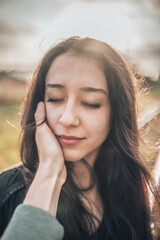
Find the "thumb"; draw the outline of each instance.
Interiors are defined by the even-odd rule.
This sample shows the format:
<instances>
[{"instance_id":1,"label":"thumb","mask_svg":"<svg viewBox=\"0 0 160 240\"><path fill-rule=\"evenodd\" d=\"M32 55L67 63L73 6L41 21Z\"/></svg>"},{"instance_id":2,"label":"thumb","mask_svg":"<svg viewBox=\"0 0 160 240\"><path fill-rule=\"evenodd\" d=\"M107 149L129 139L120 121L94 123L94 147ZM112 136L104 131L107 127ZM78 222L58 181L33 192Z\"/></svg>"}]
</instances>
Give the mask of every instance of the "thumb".
<instances>
[{"instance_id":1,"label":"thumb","mask_svg":"<svg viewBox=\"0 0 160 240\"><path fill-rule=\"evenodd\" d=\"M44 102L40 102L37 104L37 108L36 111L34 115L36 123L36 126L38 126L44 122L45 120L45 107Z\"/></svg>"}]
</instances>

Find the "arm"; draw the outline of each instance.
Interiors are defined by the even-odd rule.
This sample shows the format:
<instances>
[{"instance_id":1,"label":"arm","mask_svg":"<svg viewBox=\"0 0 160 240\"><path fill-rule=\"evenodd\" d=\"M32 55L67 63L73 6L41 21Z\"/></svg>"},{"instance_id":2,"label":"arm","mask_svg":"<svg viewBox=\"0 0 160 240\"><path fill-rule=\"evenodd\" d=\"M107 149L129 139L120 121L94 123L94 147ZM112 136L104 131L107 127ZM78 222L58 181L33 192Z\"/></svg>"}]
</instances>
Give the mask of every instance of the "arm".
<instances>
[{"instance_id":1,"label":"arm","mask_svg":"<svg viewBox=\"0 0 160 240\"><path fill-rule=\"evenodd\" d=\"M50 159L45 161L45 163L40 163L37 172L33 181L24 200L23 204L31 205L42 209L49 212L55 217L56 217L58 202L61 189L64 182L64 178L62 177L63 171L62 173L52 166L52 160L51 162Z\"/></svg>"},{"instance_id":2,"label":"arm","mask_svg":"<svg viewBox=\"0 0 160 240\"><path fill-rule=\"evenodd\" d=\"M63 236L63 228L58 222L55 218L57 210L58 202L61 189L66 179L66 168L64 163L64 159L63 155L62 150L54 134L48 126L46 122L43 122L45 118L45 110L44 103L40 103L37 108L35 116L36 124L37 125L36 132L36 142L38 151L39 159L39 165L34 179L30 187L23 203L25 203L17 208L1 240L10 240L8 239L19 240L21 239L26 240L35 239L56 240L61 240Z\"/></svg>"},{"instance_id":3,"label":"arm","mask_svg":"<svg viewBox=\"0 0 160 240\"><path fill-rule=\"evenodd\" d=\"M57 208L58 204L59 197L62 186L66 180L66 168L64 163L64 159L63 155L62 150L54 134L48 126L46 122L43 122L45 118L45 110L44 103L40 102L38 105L35 115L36 125L37 125L36 132L36 142L38 151L39 159L39 165L34 179L31 185L24 201L24 204L32 205L43 209L49 212L56 217Z\"/></svg>"}]
</instances>

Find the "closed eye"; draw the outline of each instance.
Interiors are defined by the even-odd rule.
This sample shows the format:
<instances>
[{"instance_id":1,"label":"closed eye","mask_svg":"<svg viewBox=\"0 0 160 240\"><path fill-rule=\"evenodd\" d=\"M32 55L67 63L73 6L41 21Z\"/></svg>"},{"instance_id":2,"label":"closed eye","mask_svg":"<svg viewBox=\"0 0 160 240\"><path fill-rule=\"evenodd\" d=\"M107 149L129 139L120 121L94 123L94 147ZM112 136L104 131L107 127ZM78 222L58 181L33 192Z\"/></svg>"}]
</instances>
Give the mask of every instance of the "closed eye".
<instances>
[{"instance_id":1,"label":"closed eye","mask_svg":"<svg viewBox=\"0 0 160 240\"><path fill-rule=\"evenodd\" d=\"M52 102L56 103L61 102L64 100L62 99L54 99L50 98L46 100L48 101L46 102Z\"/></svg>"},{"instance_id":2,"label":"closed eye","mask_svg":"<svg viewBox=\"0 0 160 240\"><path fill-rule=\"evenodd\" d=\"M91 104L83 102L82 102L85 106L92 109L96 109L100 108L101 105L97 103L98 104Z\"/></svg>"},{"instance_id":3,"label":"closed eye","mask_svg":"<svg viewBox=\"0 0 160 240\"><path fill-rule=\"evenodd\" d=\"M88 108L93 109L97 109L101 107L102 106L98 103L94 104L90 104L85 102L82 102L83 105ZM56 99L50 98L46 100L48 101L47 102L59 103L64 101L64 99Z\"/></svg>"}]
</instances>

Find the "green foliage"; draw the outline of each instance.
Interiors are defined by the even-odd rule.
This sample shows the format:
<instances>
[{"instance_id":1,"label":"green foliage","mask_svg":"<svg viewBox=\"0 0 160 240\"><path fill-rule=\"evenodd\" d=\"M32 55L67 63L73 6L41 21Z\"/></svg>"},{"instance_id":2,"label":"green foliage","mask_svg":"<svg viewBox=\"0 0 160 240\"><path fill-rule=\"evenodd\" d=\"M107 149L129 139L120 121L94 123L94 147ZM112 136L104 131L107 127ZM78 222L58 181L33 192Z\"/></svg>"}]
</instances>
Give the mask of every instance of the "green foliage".
<instances>
[{"instance_id":1,"label":"green foliage","mask_svg":"<svg viewBox=\"0 0 160 240\"><path fill-rule=\"evenodd\" d=\"M19 163L20 159L18 155L18 140L20 132L20 128L19 121L20 119L18 115L20 104L21 103L1 103L0 106L0 170L1 170L14 164Z\"/></svg>"}]
</instances>

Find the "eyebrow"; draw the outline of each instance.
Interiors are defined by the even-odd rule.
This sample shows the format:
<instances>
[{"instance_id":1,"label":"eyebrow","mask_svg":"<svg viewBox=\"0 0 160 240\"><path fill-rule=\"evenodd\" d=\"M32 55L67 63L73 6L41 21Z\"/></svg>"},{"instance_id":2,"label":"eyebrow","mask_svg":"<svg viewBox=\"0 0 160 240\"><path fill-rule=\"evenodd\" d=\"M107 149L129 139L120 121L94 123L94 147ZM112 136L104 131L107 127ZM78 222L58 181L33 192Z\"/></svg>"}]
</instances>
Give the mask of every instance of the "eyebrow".
<instances>
[{"instance_id":1,"label":"eyebrow","mask_svg":"<svg viewBox=\"0 0 160 240\"><path fill-rule=\"evenodd\" d=\"M88 92L93 92L102 93L106 95L107 96L108 96L107 92L104 90L100 88L86 87L80 88L81 91ZM48 83L46 87L47 88L55 88L64 89L65 87L63 85L59 84Z\"/></svg>"},{"instance_id":2,"label":"eyebrow","mask_svg":"<svg viewBox=\"0 0 160 240\"><path fill-rule=\"evenodd\" d=\"M107 95L106 91L100 88L86 87L81 88L79 89L86 92L95 92L102 93L106 95Z\"/></svg>"},{"instance_id":3,"label":"eyebrow","mask_svg":"<svg viewBox=\"0 0 160 240\"><path fill-rule=\"evenodd\" d=\"M48 83L46 87L47 88L60 88L64 89L64 86L60 84L56 84Z\"/></svg>"}]
</instances>

